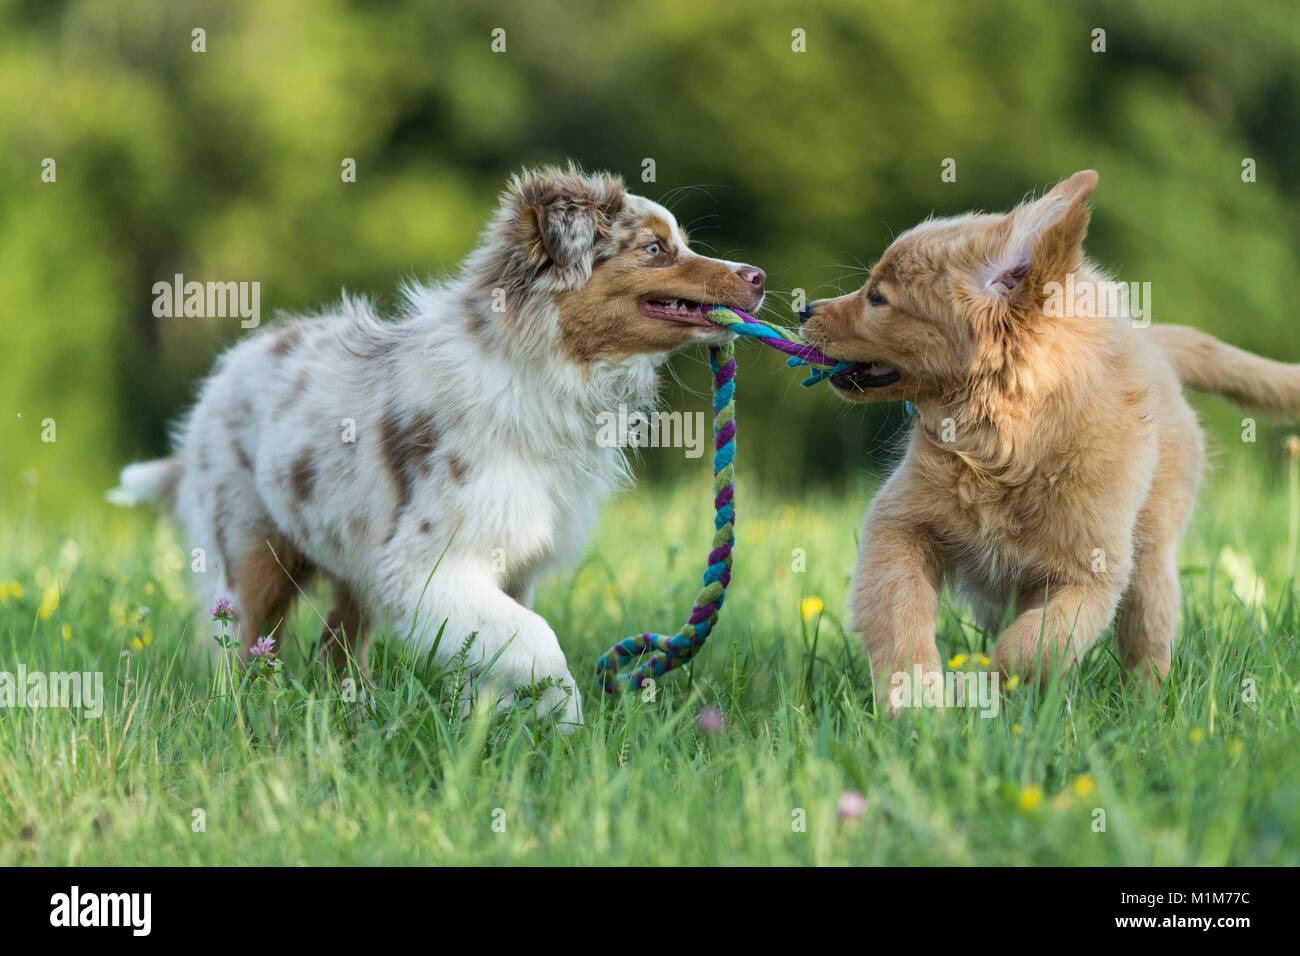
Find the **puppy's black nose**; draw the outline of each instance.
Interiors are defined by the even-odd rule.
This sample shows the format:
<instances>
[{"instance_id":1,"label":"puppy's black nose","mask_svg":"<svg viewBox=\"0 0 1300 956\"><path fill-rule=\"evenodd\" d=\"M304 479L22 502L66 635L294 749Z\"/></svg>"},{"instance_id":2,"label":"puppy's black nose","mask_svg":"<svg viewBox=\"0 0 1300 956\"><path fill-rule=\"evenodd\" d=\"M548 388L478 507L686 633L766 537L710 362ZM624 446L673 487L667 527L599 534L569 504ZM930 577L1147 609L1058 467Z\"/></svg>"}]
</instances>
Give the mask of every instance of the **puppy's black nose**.
<instances>
[{"instance_id":1,"label":"puppy's black nose","mask_svg":"<svg viewBox=\"0 0 1300 956\"><path fill-rule=\"evenodd\" d=\"M812 316L817 303L813 302L807 304L799 311L800 323L802 325L808 321Z\"/></svg>"}]
</instances>

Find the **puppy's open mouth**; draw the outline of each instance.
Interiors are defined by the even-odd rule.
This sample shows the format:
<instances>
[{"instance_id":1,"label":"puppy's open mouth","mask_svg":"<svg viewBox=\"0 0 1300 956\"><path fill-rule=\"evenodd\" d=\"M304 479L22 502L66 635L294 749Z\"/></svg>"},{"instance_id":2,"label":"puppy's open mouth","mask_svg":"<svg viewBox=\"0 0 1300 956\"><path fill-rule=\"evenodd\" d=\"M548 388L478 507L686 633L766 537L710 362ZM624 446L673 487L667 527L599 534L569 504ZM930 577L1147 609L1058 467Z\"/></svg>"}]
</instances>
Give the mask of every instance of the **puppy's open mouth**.
<instances>
[{"instance_id":1,"label":"puppy's open mouth","mask_svg":"<svg viewBox=\"0 0 1300 956\"><path fill-rule=\"evenodd\" d=\"M639 299L637 303L638 311L649 317L712 328L717 328L707 317L707 313L718 306L713 304L706 304L681 298L662 296L647 296Z\"/></svg>"},{"instance_id":2,"label":"puppy's open mouth","mask_svg":"<svg viewBox=\"0 0 1300 956\"><path fill-rule=\"evenodd\" d=\"M829 378L832 384L843 389L860 389L879 388L898 382L901 376L895 367L881 363L873 362L857 364Z\"/></svg>"}]
</instances>

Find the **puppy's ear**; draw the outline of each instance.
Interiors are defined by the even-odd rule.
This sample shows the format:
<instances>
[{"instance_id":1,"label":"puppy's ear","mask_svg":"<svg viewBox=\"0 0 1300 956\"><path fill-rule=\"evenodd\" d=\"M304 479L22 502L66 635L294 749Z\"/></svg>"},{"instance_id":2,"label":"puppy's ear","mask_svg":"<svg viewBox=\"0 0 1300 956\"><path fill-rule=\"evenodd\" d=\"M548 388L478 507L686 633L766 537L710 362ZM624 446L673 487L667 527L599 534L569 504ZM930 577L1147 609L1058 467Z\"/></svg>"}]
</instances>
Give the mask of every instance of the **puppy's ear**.
<instances>
[{"instance_id":1,"label":"puppy's ear","mask_svg":"<svg viewBox=\"0 0 1300 956\"><path fill-rule=\"evenodd\" d=\"M1087 201L1098 182L1098 174L1090 169L1077 173L1063 181L1038 200L1023 204L1007 216L1005 229L1006 237L997 253L991 258L986 283L988 290L1003 297L1017 297L1027 293L1026 283L1039 286L1078 268L1082 260L1082 245L1090 219L1090 210Z\"/></svg>"},{"instance_id":2,"label":"puppy's ear","mask_svg":"<svg viewBox=\"0 0 1300 956\"><path fill-rule=\"evenodd\" d=\"M611 224L623 207L625 192L621 178L602 173L587 175L571 164L568 169L548 168L524 173L512 180L506 199L512 203L516 233L515 240L523 258L539 276L548 275L557 289L572 289L582 285L590 277L598 242L607 234Z\"/></svg>"}]
</instances>

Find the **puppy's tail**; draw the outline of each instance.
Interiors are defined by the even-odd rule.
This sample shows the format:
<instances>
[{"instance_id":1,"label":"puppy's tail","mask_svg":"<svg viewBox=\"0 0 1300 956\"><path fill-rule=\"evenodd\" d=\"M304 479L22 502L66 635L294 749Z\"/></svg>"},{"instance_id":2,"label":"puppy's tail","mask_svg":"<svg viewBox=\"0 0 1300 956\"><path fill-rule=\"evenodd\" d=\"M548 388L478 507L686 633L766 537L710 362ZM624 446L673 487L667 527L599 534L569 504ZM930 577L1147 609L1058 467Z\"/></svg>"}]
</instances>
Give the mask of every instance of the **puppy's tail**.
<instances>
[{"instance_id":1,"label":"puppy's tail","mask_svg":"<svg viewBox=\"0 0 1300 956\"><path fill-rule=\"evenodd\" d=\"M1300 365L1277 362L1234 347L1194 328L1175 325L1152 325L1148 330L1162 348L1183 384L1196 390L1218 394L1248 409L1279 418L1300 418Z\"/></svg>"},{"instance_id":2,"label":"puppy's tail","mask_svg":"<svg viewBox=\"0 0 1300 956\"><path fill-rule=\"evenodd\" d=\"M156 502L170 508L174 502L176 488L183 473L183 466L179 458L166 458L128 465L120 473L119 486L106 492L106 499L115 505L130 506L146 501Z\"/></svg>"}]
</instances>

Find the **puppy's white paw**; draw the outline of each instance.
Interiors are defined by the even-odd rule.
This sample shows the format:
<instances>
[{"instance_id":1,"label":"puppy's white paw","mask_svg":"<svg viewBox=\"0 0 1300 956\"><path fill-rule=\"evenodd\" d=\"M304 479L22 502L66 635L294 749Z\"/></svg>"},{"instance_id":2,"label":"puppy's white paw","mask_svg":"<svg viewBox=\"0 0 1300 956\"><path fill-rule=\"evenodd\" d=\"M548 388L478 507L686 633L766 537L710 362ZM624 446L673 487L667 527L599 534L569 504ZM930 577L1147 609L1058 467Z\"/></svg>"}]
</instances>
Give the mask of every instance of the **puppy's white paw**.
<instances>
[{"instance_id":1,"label":"puppy's white paw","mask_svg":"<svg viewBox=\"0 0 1300 956\"><path fill-rule=\"evenodd\" d=\"M581 695L571 674L566 672L564 676L540 693L535 701L525 701L520 704L529 711L529 719L532 720L534 712L538 720L553 720L561 733L571 733L583 724Z\"/></svg>"},{"instance_id":2,"label":"puppy's white paw","mask_svg":"<svg viewBox=\"0 0 1300 956\"><path fill-rule=\"evenodd\" d=\"M545 713L555 719L557 727L564 734L571 733L583 724L583 716L581 695L571 675L566 675L562 687L549 688L539 703L538 714Z\"/></svg>"},{"instance_id":3,"label":"puppy's white paw","mask_svg":"<svg viewBox=\"0 0 1300 956\"><path fill-rule=\"evenodd\" d=\"M560 733L569 734L583 724L581 695L571 674L566 673L551 685L534 693L521 694L520 689L531 685L511 685L501 682L481 681L472 692L469 684L462 688L458 701L458 713L466 718L475 707L493 705L497 714L514 708L523 711L531 723L535 716L539 721L553 720Z\"/></svg>"}]
</instances>

